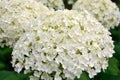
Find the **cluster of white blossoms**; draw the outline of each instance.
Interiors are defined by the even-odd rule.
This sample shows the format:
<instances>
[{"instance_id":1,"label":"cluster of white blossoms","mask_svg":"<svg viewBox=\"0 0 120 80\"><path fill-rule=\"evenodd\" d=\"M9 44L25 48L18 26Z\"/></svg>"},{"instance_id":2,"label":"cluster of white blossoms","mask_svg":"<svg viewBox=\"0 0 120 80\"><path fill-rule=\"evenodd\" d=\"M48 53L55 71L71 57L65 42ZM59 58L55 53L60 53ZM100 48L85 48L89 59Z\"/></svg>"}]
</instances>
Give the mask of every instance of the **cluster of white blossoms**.
<instances>
[{"instance_id":1,"label":"cluster of white blossoms","mask_svg":"<svg viewBox=\"0 0 120 80\"><path fill-rule=\"evenodd\" d=\"M65 8L63 0L35 0L42 3L50 9L59 10L63 10Z\"/></svg>"},{"instance_id":2,"label":"cluster of white blossoms","mask_svg":"<svg viewBox=\"0 0 120 80\"><path fill-rule=\"evenodd\" d=\"M109 29L111 28L109 27L114 28L114 26L118 26L118 25L120 22L120 13L119 9L116 5L115 3L114 3L110 0L79 0L73 5L73 9L81 11L79 10L84 9L85 9L89 11L89 13L93 14L94 17L100 22L108 29Z\"/></svg>"},{"instance_id":3,"label":"cluster of white blossoms","mask_svg":"<svg viewBox=\"0 0 120 80\"><path fill-rule=\"evenodd\" d=\"M32 20L40 16L39 14L42 12L45 12L49 10L49 9L42 4L37 2L38 1L30 0L1 0L0 5L0 46L3 47L4 45L9 46L13 46L15 43L19 38L25 31L24 29L27 24Z\"/></svg>"},{"instance_id":4,"label":"cluster of white blossoms","mask_svg":"<svg viewBox=\"0 0 120 80\"><path fill-rule=\"evenodd\" d=\"M22 36L21 36L19 41L18 41L14 47L12 55L12 64L15 69L18 73L22 71L24 71L24 73L28 73L32 72L34 74L30 76L30 80L41 80L39 79L46 80L60 80L64 79L69 80L74 80L75 76L79 78L83 71L86 71L89 75L90 78L93 78L95 75L108 67L108 59L112 56L114 52L113 49L114 47L113 42L107 29L106 29L94 18L86 11L76 12L78 11L70 10L72 11L66 10L59 10L57 11L53 11L47 12L34 21L31 22L28 27L32 28Z\"/></svg>"}]
</instances>

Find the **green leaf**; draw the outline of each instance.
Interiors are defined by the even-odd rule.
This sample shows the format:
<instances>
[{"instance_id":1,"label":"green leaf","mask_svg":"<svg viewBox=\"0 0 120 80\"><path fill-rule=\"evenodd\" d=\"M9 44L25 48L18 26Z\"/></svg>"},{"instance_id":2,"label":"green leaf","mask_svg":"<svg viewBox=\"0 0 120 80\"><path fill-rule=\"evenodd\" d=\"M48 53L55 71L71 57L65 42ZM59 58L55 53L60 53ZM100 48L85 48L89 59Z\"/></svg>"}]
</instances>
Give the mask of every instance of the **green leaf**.
<instances>
[{"instance_id":1,"label":"green leaf","mask_svg":"<svg viewBox=\"0 0 120 80\"><path fill-rule=\"evenodd\" d=\"M120 31L119 33L120 30L111 30L112 34L112 35L116 36L120 36Z\"/></svg>"},{"instance_id":2,"label":"green leaf","mask_svg":"<svg viewBox=\"0 0 120 80\"><path fill-rule=\"evenodd\" d=\"M120 80L120 74L116 76L114 75L106 74L102 73L99 78L93 80Z\"/></svg>"},{"instance_id":3,"label":"green leaf","mask_svg":"<svg viewBox=\"0 0 120 80\"><path fill-rule=\"evenodd\" d=\"M88 75L86 74L88 73L83 72L80 77L79 79L77 78L74 79L76 80L90 80Z\"/></svg>"},{"instance_id":4,"label":"green leaf","mask_svg":"<svg viewBox=\"0 0 120 80\"><path fill-rule=\"evenodd\" d=\"M12 52L12 48L6 47L2 48L0 48L0 56L6 55L11 53Z\"/></svg>"},{"instance_id":5,"label":"green leaf","mask_svg":"<svg viewBox=\"0 0 120 80\"><path fill-rule=\"evenodd\" d=\"M0 70L5 68L5 64L2 62L0 62Z\"/></svg>"},{"instance_id":6,"label":"green leaf","mask_svg":"<svg viewBox=\"0 0 120 80\"><path fill-rule=\"evenodd\" d=\"M116 5L120 8L120 4Z\"/></svg>"},{"instance_id":7,"label":"green leaf","mask_svg":"<svg viewBox=\"0 0 120 80\"><path fill-rule=\"evenodd\" d=\"M120 73L119 66L118 68L119 63L117 59L113 57L113 59L112 57L109 61L109 65L106 71L104 72L111 75L118 75Z\"/></svg>"},{"instance_id":8,"label":"green leaf","mask_svg":"<svg viewBox=\"0 0 120 80\"><path fill-rule=\"evenodd\" d=\"M120 37L120 25L114 28L115 29L110 29L110 31L112 35L111 35L114 41L118 41L119 43Z\"/></svg>"},{"instance_id":9,"label":"green leaf","mask_svg":"<svg viewBox=\"0 0 120 80\"><path fill-rule=\"evenodd\" d=\"M12 55L11 57L12 48L6 47L2 48L0 48L0 60L1 64L0 65L1 65L0 70L13 70L10 62L11 60Z\"/></svg>"},{"instance_id":10,"label":"green leaf","mask_svg":"<svg viewBox=\"0 0 120 80\"><path fill-rule=\"evenodd\" d=\"M4 71L0 71L0 80L29 80L29 79L28 75L20 74L14 73L16 72Z\"/></svg>"},{"instance_id":11,"label":"green leaf","mask_svg":"<svg viewBox=\"0 0 120 80\"><path fill-rule=\"evenodd\" d=\"M115 42L114 44L115 46L115 50L114 48L115 52L114 56L120 61L120 43L119 42Z\"/></svg>"},{"instance_id":12,"label":"green leaf","mask_svg":"<svg viewBox=\"0 0 120 80\"><path fill-rule=\"evenodd\" d=\"M7 59L11 58L12 48L6 47L2 48L0 48L0 59L1 63L3 61L9 60Z\"/></svg>"}]
</instances>

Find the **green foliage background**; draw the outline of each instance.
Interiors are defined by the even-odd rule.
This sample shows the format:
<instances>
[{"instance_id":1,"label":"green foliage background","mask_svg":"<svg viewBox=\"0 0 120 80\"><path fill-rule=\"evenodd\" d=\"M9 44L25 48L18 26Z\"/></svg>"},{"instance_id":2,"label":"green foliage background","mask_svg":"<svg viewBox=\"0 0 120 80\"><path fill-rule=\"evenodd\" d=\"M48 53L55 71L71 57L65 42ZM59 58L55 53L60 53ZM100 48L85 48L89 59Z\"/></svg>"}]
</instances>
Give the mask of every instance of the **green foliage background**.
<instances>
[{"instance_id":1,"label":"green foliage background","mask_svg":"<svg viewBox=\"0 0 120 80\"><path fill-rule=\"evenodd\" d=\"M109 68L108 66L107 70L104 71L98 74L98 75L91 79L89 78L87 73L86 72L82 72L84 73L82 74L80 79L75 78L77 79L74 80L120 80L120 25L114 29L112 29L110 30L112 38L113 38L114 42L115 48L114 47L115 52L114 56L109 60ZM15 70L12 68L11 61L11 56L12 48L6 47L2 48L0 48L0 80L29 80L29 75L26 75L22 73L19 74L13 71ZM120 9L120 1L118 0L113 0L118 6ZM71 6L70 5L66 6L66 7L70 8ZM65 0L64 2L66 3Z\"/></svg>"}]
</instances>

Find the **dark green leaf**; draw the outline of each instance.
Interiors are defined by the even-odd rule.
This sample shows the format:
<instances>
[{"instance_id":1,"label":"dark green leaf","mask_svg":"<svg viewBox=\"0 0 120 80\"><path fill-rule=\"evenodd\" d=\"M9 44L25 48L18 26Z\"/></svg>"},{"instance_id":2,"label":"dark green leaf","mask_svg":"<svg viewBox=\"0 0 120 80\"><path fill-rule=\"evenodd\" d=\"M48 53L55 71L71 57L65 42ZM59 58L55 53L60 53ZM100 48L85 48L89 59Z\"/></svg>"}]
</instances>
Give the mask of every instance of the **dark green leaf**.
<instances>
[{"instance_id":1,"label":"dark green leaf","mask_svg":"<svg viewBox=\"0 0 120 80\"><path fill-rule=\"evenodd\" d=\"M26 75L22 74L18 74L14 72L6 71L0 71L0 80L29 80L29 77Z\"/></svg>"},{"instance_id":2,"label":"dark green leaf","mask_svg":"<svg viewBox=\"0 0 120 80\"><path fill-rule=\"evenodd\" d=\"M115 75L105 74L103 72L100 76L100 78L94 80L120 80L120 74L116 76Z\"/></svg>"},{"instance_id":3,"label":"dark green leaf","mask_svg":"<svg viewBox=\"0 0 120 80\"><path fill-rule=\"evenodd\" d=\"M0 62L0 70L5 68L5 64L2 62Z\"/></svg>"},{"instance_id":4,"label":"dark green leaf","mask_svg":"<svg viewBox=\"0 0 120 80\"><path fill-rule=\"evenodd\" d=\"M118 65L119 65L118 62L118 60L117 59L113 57L113 59L112 57L109 61L109 65L106 71L104 72L111 75L118 75L120 72Z\"/></svg>"}]
</instances>

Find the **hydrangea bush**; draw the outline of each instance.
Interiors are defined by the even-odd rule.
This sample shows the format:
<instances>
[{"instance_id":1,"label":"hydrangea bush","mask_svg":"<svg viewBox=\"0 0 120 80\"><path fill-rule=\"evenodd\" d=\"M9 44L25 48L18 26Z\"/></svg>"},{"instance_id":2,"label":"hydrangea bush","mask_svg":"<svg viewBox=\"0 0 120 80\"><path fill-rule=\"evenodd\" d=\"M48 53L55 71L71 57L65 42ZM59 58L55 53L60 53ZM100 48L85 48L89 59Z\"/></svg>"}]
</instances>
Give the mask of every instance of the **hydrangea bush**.
<instances>
[{"instance_id":1,"label":"hydrangea bush","mask_svg":"<svg viewBox=\"0 0 120 80\"><path fill-rule=\"evenodd\" d=\"M120 13L118 8L115 3L114 3L109 0L0 0L0 47L9 46L13 48L13 52L11 48L10 50L13 55L8 57L12 57L12 66L16 72L21 73L28 74L30 80L74 80L76 78L81 78L84 73L91 78L95 77L98 73L103 72L110 69L111 73L115 73L115 75L120 73L118 66L118 62L116 60L113 56L114 50L119 53L114 47L112 38L111 34L108 30L118 25L120 21ZM2 60L1 53L1 48L0 51L0 71L1 69L1 64ZM73 6L72 10L63 10L66 8L71 8ZM3 80L3 77L1 77L1 70L0 72L0 80ZM115 30L120 30L118 26ZM3 53L7 53L3 49ZM120 45L115 42L115 44ZM21 80L26 80L25 78ZM119 56L116 57L119 59ZM112 65L113 71L111 68ZM103 80L102 78L99 80ZM10 79L12 78L7 78ZM18 79L13 79L16 80ZM86 79L81 79L84 80Z\"/></svg>"},{"instance_id":2,"label":"hydrangea bush","mask_svg":"<svg viewBox=\"0 0 120 80\"><path fill-rule=\"evenodd\" d=\"M32 22L28 27L31 26L32 29L24 34L16 44L13 50L12 57L12 64L15 69L19 74L20 71L24 71L24 73L28 73L33 72L33 74L30 78L30 80L37 80L41 79L48 80L63 80L61 79L73 80L76 76L79 78L83 71L86 71L89 75L90 78L92 78L98 73L102 71L100 70L105 70L108 66L108 59L112 56L114 52L113 48L114 48L113 42L110 36L110 32L109 32L95 19L86 11L79 12L75 11L64 10L62 11L56 11L52 12L52 11L44 13L41 17Z\"/></svg>"},{"instance_id":3,"label":"hydrangea bush","mask_svg":"<svg viewBox=\"0 0 120 80\"><path fill-rule=\"evenodd\" d=\"M89 13L90 13L100 22L105 26L103 27L107 27L105 28L109 29L111 28L109 27L114 28L116 25L117 27L120 22L120 13L119 9L116 5L115 3L114 3L110 0L77 0L77 2L73 5L73 9L80 11L81 9L85 9L89 11Z\"/></svg>"},{"instance_id":4,"label":"hydrangea bush","mask_svg":"<svg viewBox=\"0 0 120 80\"><path fill-rule=\"evenodd\" d=\"M12 47L19 38L25 31L25 26L32 20L38 17L41 12L45 12L48 11L48 8L44 6L40 3L33 0L2 0L0 3L0 46L3 47L4 45L9 46L11 46Z\"/></svg>"}]
</instances>

